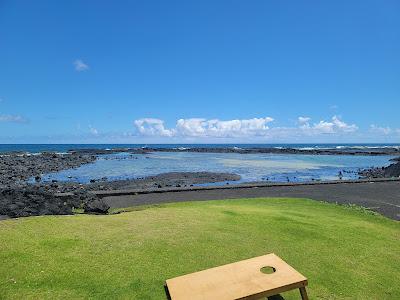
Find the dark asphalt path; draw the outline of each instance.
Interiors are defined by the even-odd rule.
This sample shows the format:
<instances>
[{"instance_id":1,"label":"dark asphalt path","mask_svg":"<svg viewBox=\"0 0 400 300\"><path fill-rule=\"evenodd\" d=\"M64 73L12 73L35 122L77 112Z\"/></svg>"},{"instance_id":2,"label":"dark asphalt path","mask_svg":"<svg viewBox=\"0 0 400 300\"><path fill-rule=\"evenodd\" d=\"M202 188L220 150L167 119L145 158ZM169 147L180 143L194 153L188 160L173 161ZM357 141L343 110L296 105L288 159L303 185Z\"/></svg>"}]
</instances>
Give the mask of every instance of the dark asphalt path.
<instances>
[{"instance_id":1,"label":"dark asphalt path","mask_svg":"<svg viewBox=\"0 0 400 300\"><path fill-rule=\"evenodd\" d=\"M400 220L400 180L393 182L355 183L326 184L322 185L269 186L267 187L257 187L234 189L227 189L205 190L154 193L133 195L111 196L103 198L113 208L120 208L141 205L155 204L173 202L210 200L244 198L269 197L290 197L307 198L343 204L355 204L366 207L390 218L396 220Z\"/></svg>"}]
</instances>

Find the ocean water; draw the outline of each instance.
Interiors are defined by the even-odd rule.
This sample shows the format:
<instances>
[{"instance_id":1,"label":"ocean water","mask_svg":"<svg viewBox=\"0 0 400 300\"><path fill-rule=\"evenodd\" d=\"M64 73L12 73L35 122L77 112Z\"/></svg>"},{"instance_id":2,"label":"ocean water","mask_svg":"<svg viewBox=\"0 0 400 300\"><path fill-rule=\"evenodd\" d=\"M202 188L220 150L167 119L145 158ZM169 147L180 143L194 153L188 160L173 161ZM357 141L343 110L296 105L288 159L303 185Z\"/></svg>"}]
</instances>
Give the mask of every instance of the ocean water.
<instances>
[{"instance_id":1,"label":"ocean water","mask_svg":"<svg viewBox=\"0 0 400 300\"><path fill-rule=\"evenodd\" d=\"M108 180L114 180L143 177L168 172L197 172L201 171L216 172L226 172L238 174L242 177L241 182L263 181L278 182L297 182L315 180L337 180L339 172L343 172L343 179L353 179L358 178L357 171L363 168L386 166L390 164L391 156L370 156L336 155L258 154L214 153L167 152L156 152L148 154L133 154L123 153L104 155L99 155L98 160L93 163L85 165L75 169L46 174L42 177L43 181L57 180L62 181L73 181L86 183L93 179L100 179L106 176Z\"/></svg>"},{"instance_id":2,"label":"ocean water","mask_svg":"<svg viewBox=\"0 0 400 300\"><path fill-rule=\"evenodd\" d=\"M15 151L19 151L35 153L46 151L63 152L73 149L102 149L147 147L164 148L177 148L181 147L185 148L198 147L219 147L223 148L228 147L249 148L253 147L266 148L274 147L279 148L313 149L330 149L334 148L339 149L362 149L386 147L396 147L400 148L400 143L395 144L0 144L0 153Z\"/></svg>"}]
</instances>

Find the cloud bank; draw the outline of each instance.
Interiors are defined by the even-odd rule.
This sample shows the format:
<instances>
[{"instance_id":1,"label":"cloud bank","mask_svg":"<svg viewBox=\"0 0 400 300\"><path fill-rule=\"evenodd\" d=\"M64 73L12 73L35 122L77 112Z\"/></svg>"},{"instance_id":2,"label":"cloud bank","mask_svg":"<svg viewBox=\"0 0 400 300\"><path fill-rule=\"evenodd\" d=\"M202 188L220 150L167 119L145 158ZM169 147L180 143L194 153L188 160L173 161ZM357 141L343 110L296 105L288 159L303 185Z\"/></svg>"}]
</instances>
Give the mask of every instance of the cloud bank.
<instances>
[{"instance_id":1,"label":"cloud bank","mask_svg":"<svg viewBox=\"0 0 400 300\"><path fill-rule=\"evenodd\" d=\"M218 119L213 119L209 120L201 118L183 119L178 119L175 130L177 135L191 137L226 137L230 138L252 136L264 136L268 133L269 127L267 124L273 121L273 118L269 117L259 118L237 120L239 119L223 121Z\"/></svg>"},{"instance_id":2,"label":"cloud bank","mask_svg":"<svg viewBox=\"0 0 400 300\"><path fill-rule=\"evenodd\" d=\"M176 121L175 127L171 128L166 128L164 120L153 118L144 118L133 121L138 135L148 137L168 137L191 138L198 138L202 139L209 138L266 138L281 138L306 136L331 135L338 134L342 135L357 132L358 126L354 124L349 124L343 121L337 116L333 116L331 120L327 121L323 120L315 123L311 123L311 118L302 116L297 119L298 126L294 127L270 127L275 118L270 117L246 119L225 120L198 118L180 119Z\"/></svg>"},{"instance_id":3,"label":"cloud bank","mask_svg":"<svg viewBox=\"0 0 400 300\"><path fill-rule=\"evenodd\" d=\"M300 129L304 132L308 134L324 134L347 133L352 133L358 130L358 126L354 124L348 124L341 120L337 116L333 116L331 121L326 121L322 120L317 123L310 125L309 120L310 122L311 118L303 117L299 117L299 123L301 124Z\"/></svg>"},{"instance_id":4,"label":"cloud bank","mask_svg":"<svg viewBox=\"0 0 400 300\"><path fill-rule=\"evenodd\" d=\"M236 119L234 120L222 121L218 119L192 118L188 119L179 119L176 123L175 128L167 129L164 124L163 120L152 118L146 118L135 120L134 124L139 134L145 136L176 137L209 138L207 137L220 138L230 138L250 136L265 136L270 128L266 125L274 120L270 117L266 117L264 118L257 118L240 120Z\"/></svg>"}]
</instances>

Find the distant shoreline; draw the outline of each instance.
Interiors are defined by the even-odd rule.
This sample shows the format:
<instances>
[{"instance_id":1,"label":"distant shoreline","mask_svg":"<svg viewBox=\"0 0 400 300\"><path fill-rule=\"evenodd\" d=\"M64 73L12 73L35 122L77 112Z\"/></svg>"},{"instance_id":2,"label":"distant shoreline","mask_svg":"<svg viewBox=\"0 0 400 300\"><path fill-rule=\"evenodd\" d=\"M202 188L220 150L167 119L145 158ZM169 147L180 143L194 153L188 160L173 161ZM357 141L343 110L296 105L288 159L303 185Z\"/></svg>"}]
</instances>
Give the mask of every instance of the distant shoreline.
<instances>
[{"instance_id":1,"label":"distant shoreline","mask_svg":"<svg viewBox=\"0 0 400 300\"><path fill-rule=\"evenodd\" d=\"M309 144L304 144L0 144L0 155L15 153L23 154L28 152L29 154L46 152L67 153L72 151L75 152L91 154L102 154L122 152L139 152L144 153L153 151L166 152L192 152L215 153L267 153L286 154L335 155L400 155L400 144L393 144L389 143L385 144L317 144Z\"/></svg>"},{"instance_id":2,"label":"distant shoreline","mask_svg":"<svg viewBox=\"0 0 400 300\"><path fill-rule=\"evenodd\" d=\"M143 147L139 148L124 148L102 149L72 149L68 152L81 154L94 155L121 153L126 152L136 154L144 154L154 152L184 152L207 153L227 153L250 154L258 154L262 153L269 154L293 154L316 155L367 155L371 156L386 155L400 156L400 148L396 147L353 148L335 148L327 149L329 148L320 149L316 148L312 149L300 149L288 147L287 148L279 147L250 147L246 148L236 147L178 147L174 148L154 147Z\"/></svg>"}]
</instances>

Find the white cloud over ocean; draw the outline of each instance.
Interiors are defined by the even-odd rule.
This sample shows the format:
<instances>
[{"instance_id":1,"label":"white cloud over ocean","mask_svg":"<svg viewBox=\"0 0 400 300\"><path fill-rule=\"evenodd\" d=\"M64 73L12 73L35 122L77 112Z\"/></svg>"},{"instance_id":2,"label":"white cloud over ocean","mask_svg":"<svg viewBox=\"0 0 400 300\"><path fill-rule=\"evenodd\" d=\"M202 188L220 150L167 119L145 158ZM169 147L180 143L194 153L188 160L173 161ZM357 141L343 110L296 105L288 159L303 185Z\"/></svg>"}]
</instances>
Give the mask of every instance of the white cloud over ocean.
<instances>
[{"instance_id":1,"label":"white cloud over ocean","mask_svg":"<svg viewBox=\"0 0 400 300\"><path fill-rule=\"evenodd\" d=\"M389 127L384 127L378 126L374 124L373 123L370 127L369 131L372 133L380 134L384 135L388 135L394 132L395 133L400 132L400 130L398 129L393 129Z\"/></svg>"},{"instance_id":2,"label":"white cloud over ocean","mask_svg":"<svg viewBox=\"0 0 400 300\"><path fill-rule=\"evenodd\" d=\"M164 121L159 119L153 118L143 118L134 121L134 124L139 134L145 136L154 136L167 137L171 137L175 134L173 130L169 130L164 127Z\"/></svg>"},{"instance_id":3,"label":"white cloud over ocean","mask_svg":"<svg viewBox=\"0 0 400 300\"><path fill-rule=\"evenodd\" d=\"M191 138L198 138L202 139L207 138L279 138L309 136L314 136L332 134L330 135L338 134L342 135L357 132L358 126L354 124L349 124L340 119L338 116L334 116L328 121L323 120L313 123L310 117L298 117L297 126L289 127L277 127L271 126L275 118L269 117L246 119L221 120L217 119L193 118L177 120L175 126L171 128L166 127L164 120L152 118L143 118L134 121L134 125L139 136L151 137L168 137Z\"/></svg>"},{"instance_id":4,"label":"white cloud over ocean","mask_svg":"<svg viewBox=\"0 0 400 300\"><path fill-rule=\"evenodd\" d=\"M343 121L337 116L333 116L331 120L329 121L322 120L317 123L310 125L309 121L312 119L308 118L304 118L300 117L298 121L301 122L300 130L301 128L305 133L312 134L324 134L347 133L352 133L358 130L358 126L354 124L348 124Z\"/></svg>"},{"instance_id":5,"label":"white cloud over ocean","mask_svg":"<svg viewBox=\"0 0 400 300\"><path fill-rule=\"evenodd\" d=\"M163 120L151 118L146 118L135 120L134 124L139 134L145 136L176 137L206 138L210 137L217 138L229 138L251 136L262 136L267 134L269 129L267 124L273 121L273 118L269 117L263 118L243 119L241 120L237 119L224 121L217 119L193 118L177 120L175 127L170 129L166 128Z\"/></svg>"},{"instance_id":6,"label":"white cloud over ocean","mask_svg":"<svg viewBox=\"0 0 400 300\"><path fill-rule=\"evenodd\" d=\"M233 137L256 136L263 136L267 134L269 129L268 123L272 122L274 118L268 117L263 118L225 120L227 121L216 119L210 119L210 120L202 118L180 119L177 122L175 130L178 135L192 137Z\"/></svg>"}]
</instances>

